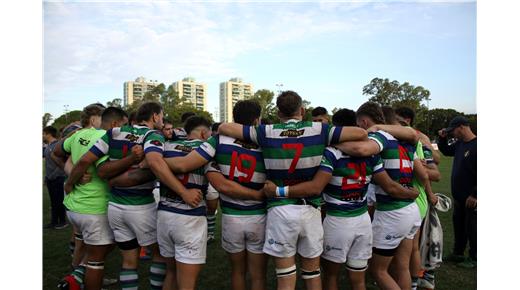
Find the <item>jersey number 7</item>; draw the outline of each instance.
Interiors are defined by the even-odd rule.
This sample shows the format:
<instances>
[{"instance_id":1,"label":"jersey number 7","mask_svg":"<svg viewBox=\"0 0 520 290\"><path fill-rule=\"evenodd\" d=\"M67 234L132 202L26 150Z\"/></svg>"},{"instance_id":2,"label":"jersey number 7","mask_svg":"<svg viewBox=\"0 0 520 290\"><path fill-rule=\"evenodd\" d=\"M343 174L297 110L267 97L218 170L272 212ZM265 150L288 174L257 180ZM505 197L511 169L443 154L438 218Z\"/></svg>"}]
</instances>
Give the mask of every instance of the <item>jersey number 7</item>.
<instances>
[{"instance_id":1,"label":"jersey number 7","mask_svg":"<svg viewBox=\"0 0 520 290\"><path fill-rule=\"evenodd\" d=\"M302 143L292 143L288 144L282 144L282 148L288 150L295 150L295 153L292 161L289 168L288 173L293 173L295 170L298 162L302 153L303 147L304 147Z\"/></svg>"}]
</instances>

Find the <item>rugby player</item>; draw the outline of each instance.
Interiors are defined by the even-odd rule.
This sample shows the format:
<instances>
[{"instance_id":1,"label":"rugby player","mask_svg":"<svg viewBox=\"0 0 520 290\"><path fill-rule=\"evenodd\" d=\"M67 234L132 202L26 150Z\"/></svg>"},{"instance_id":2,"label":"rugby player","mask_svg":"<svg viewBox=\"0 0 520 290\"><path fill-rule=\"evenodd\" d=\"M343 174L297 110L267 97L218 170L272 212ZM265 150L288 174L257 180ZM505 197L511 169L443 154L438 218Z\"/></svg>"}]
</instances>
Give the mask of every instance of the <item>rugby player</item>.
<instances>
[{"instance_id":1,"label":"rugby player","mask_svg":"<svg viewBox=\"0 0 520 290\"><path fill-rule=\"evenodd\" d=\"M419 210L413 198L400 198L391 196L378 185L375 189L376 197L376 207L373 223L373 256L370 267L371 271L379 286L385 289L411 289L411 279L409 270L410 258L414 236L420 225L420 219ZM357 124L361 127L372 131L369 135L369 141L361 142L353 142L337 145L341 150L355 156L368 156L380 153L385 165L385 169L393 180L407 187L412 187L412 178L415 172L423 183L427 183L428 176L415 152L415 144L419 140L415 130L397 125L384 125L385 121L381 107L377 104L372 102L366 102L357 111ZM394 270L392 277L388 270L391 262Z\"/></svg>"},{"instance_id":2,"label":"rugby player","mask_svg":"<svg viewBox=\"0 0 520 290\"><path fill-rule=\"evenodd\" d=\"M296 273L295 256L297 252L301 257L301 275L308 290L321 289L320 268L320 256L323 250L323 231L319 207L321 200L319 194L296 198L287 197L288 186L311 180L318 169L325 147L331 144L347 141L363 140L367 138L367 134L365 130L353 127L333 127L323 123L303 121L304 111L301 97L293 91L284 91L277 98L278 115L282 123L270 125L246 126L234 123L224 123L219 128L219 133L260 145L265 163L267 178L272 181L278 186L276 190L277 198L268 199L268 209L265 240L263 252L274 257L277 276L277 289L294 289L296 284Z\"/></svg>"},{"instance_id":3,"label":"rugby player","mask_svg":"<svg viewBox=\"0 0 520 290\"><path fill-rule=\"evenodd\" d=\"M329 116L326 108L320 106L315 108L311 111L312 119L313 122L321 122L325 124L329 124Z\"/></svg>"},{"instance_id":4,"label":"rugby player","mask_svg":"<svg viewBox=\"0 0 520 290\"><path fill-rule=\"evenodd\" d=\"M419 192L402 186L390 178L384 169L381 157L377 155L369 157L352 157L333 147L328 146L325 151L321 162L320 169L315 175L312 181L305 182L289 187L289 192L291 196L323 193L328 211L323 224L324 234L324 252L321 257L324 271L324 289L337 290L340 266L346 262L352 290L365 289L365 272L372 253L372 231L371 222L367 209L366 192L372 179L392 196L397 196L405 198L415 198ZM341 109L332 116L334 126L356 126L355 112L345 109ZM274 197L276 186L269 181L263 191L270 197Z\"/></svg>"},{"instance_id":5,"label":"rugby player","mask_svg":"<svg viewBox=\"0 0 520 290\"><path fill-rule=\"evenodd\" d=\"M80 160L75 166L70 175L65 187L69 189L74 185L88 166L108 154L110 161L99 165L99 173L103 178L107 179L126 171L131 167L135 167L138 162L127 160L128 152L134 150L133 146L143 146L146 160L154 174L167 186L192 203L199 200L200 190L187 190L173 175L162 158L162 148L165 138L158 132L163 126L163 108L158 102L146 102L139 107L136 116L137 125L120 127L108 131ZM123 258L120 274L120 281L123 289L137 289L139 282L137 269L139 258L139 246L149 246L152 250L153 259L150 269L150 289L161 289L164 283L165 287L176 282L168 280L163 281L166 273L165 260L159 254L157 243L156 221L157 213L156 204L153 197L154 181L150 181L136 186L128 187L111 187L108 211L109 224L113 231L116 242L121 251ZM118 160L122 162L112 162Z\"/></svg>"},{"instance_id":6,"label":"rugby player","mask_svg":"<svg viewBox=\"0 0 520 290\"><path fill-rule=\"evenodd\" d=\"M231 284L233 290L245 290L247 269L251 278L251 290L258 290L265 289L266 269L267 260L263 250L266 216L266 206L262 190L265 179L265 168L261 151L258 145L242 141L223 135L215 135L184 158L175 158L167 161L171 169L178 172L186 172L204 165L214 159L206 175L210 182L220 194L222 213L222 247L229 255L232 267ZM233 118L235 122L244 125L258 125L260 118L261 109L257 102L249 100L243 100L236 103L233 109Z\"/></svg>"}]
</instances>

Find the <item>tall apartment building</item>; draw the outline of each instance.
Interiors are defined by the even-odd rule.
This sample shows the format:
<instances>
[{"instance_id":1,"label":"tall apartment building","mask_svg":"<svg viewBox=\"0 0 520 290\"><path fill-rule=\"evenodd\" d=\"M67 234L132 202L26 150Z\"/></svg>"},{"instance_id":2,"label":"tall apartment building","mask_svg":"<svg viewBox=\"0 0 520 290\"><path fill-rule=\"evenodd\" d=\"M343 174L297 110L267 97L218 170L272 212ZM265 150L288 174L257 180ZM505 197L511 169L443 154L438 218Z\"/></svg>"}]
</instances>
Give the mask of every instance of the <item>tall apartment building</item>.
<instances>
[{"instance_id":1,"label":"tall apartment building","mask_svg":"<svg viewBox=\"0 0 520 290\"><path fill-rule=\"evenodd\" d=\"M253 96L253 88L252 84L248 83L243 83L242 79L238 78L233 78L228 81L220 83L220 122L230 122L233 120L232 115L234 105L240 100L244 100Z\"/></svg>"},{"instance_id":2,"label":"tall apartment building","mask_svg":"<svg viewBox=\"0 0 520 290\"><path fill-rule=\"evenodd\" d=\"M180 98L185 97L187 102L191 103L197 108L206 111L207 103L207 89L205 83L198 82L197 83L193 77L188 77L173 83L174 90L177 92Z\"/></svg>"},{"instance_id":3,"label":"tall apartment building","mask_svg":"<svg viewBox=\"0 0 520 290\"><path fill-rule=\"evenodd\" d=\"M128 105L132 104L135 100L142 100L144 94L152 89L159 84L157 80L153 81L148 81L143 77L139 77L134 81L128 81L124 83L124 105Z\"/></svg>"}]
</instances>

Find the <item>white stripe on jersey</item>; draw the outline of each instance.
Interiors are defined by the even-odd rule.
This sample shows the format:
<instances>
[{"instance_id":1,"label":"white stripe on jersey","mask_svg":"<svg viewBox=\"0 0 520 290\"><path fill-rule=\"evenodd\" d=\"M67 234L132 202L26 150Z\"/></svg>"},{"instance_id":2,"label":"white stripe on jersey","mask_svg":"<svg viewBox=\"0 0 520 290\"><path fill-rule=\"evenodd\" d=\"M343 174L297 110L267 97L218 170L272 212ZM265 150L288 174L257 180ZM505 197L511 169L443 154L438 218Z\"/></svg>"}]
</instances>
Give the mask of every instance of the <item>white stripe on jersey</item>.
<instances>
[{"instance_id":1,"label":"white stripe on jersey","mask_svg":"<svg viewBox=\"0 0 520 290\"><path fill-rule=\"evenodd\" d=\"M349 201L343 201L335 198L325 193L324 192L323 197L324 201L330 203L341 205L342 204L358 204L363 201L367 198L367 195L364 196L361 200Z\"/></svg>"},{"instance_id":2,"label":"white stripe on jersey","mask_svg":"<svg viewBox=\"0 0 520 290\"><path fill-rule=\"evenodd\" d=\"M284 124L288 127L284 129L274 129L274 125L268 125L265 127L266 131L266 138L277 139L286 139L289 137L280 136L281 133L288 130L294 129L290 127L293 122L288 122ZM302 135L298 138L313 136L316 136L321 134L323 124L319 122L312 122L312 126L308 127L307 126L299 128L298 129L295 125L294 128L296 130L304 130Z\"/></svg>"},{"instance_id":3,"label":"white stripe on jersey","mask_svg":"<svg viewBox=\"0 0 520 290\"><path fill-rule=\"evenodd\" d=\"M400 159L383 159L385 169L400 169L401 161ZM403 168L409 168L413 169L413 162L409 160L404 159L403 158L402 163Z\"/></svg>"},{"instance_id":4,"label":"white stripe on jersey","mask_svg":"<svg viewBox=\"0 0 520 290\"><path fill-rule=\"evenodd\" d=\"M206 206L206 202L205 199L202 199L196 207L191 207L190 205L183 203L170 201L172 200L162 196L160 198L160 202L169 207L185 210L190 210L204 206Z\"/></svg>"},{"instance_id":5,"label":"white stripe on jersey","mask_svg":"<svg viewBox=\"0 0 520 290\"><path fill-rule=\"evenodd\" d=\"M109 145L101 138L99 138L96 142L94 146L102 152L103 152L104 155L107 155L109 151Z\"/></svg>"},{"instance_id":6,"label":"white stripe on jersey","mask_svg":"<svg viewBox=\"0 0 520 290\"><path fill-rule=\"evenodd\" d=\"M335 176L333 175L329 183L330 184L335 186L339 186L341 187L343 183L343 179L344 177L339 176ZM361 177L358 179L347 179L347 184L359 184ZM370 176L366 176L366 180L365 183L367 183L367 184L371 182L371 174Z\"/></svg>"},{"instance_id":7,"label":"white stripe on jersey","mask_svg":"<svg viewBox=\"0 0 520 290\"><path fill-rule=\"evenodd\" d=\"M238 199L232 198L228 196L224 193L220 193L219 198L227 202L229 202L240 205L244 206L248 206L260 204L262 203L262 201L250 200Z\"/></svg>"}]
</instances>

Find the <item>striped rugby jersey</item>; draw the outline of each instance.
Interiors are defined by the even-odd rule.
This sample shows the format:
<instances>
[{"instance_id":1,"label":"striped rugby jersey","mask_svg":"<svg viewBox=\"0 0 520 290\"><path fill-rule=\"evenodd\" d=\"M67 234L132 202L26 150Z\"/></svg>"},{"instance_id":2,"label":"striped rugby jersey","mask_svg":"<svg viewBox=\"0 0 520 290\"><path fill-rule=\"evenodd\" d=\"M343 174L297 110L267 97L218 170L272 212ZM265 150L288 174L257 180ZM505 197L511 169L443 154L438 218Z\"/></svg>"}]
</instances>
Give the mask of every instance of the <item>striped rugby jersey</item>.
<instances>
[{"instance_id":1,"label":"striped rugby jersey","mask_svg":"<svg viewBox=\"0 0 520 290\"><path fill-rule=\"evenodd\" d=\"M211 164L207 171L220 171L225 177L253 190L260 190L263 188L266 178L264 162L261 149L257 144L249 143L226 136L222 135L218 135L211 137L196 150L204 158L209 161L214 158L214 164ZM238 199L227 196L225 193L220 193L220 204L223 214L234 215L257 215L266 213L266 203L261 201Z\"/></svg>"},{"instance_id":2,"label":"striped rugby jersey","mask_svg":"<svg viewBox=\"0 0 520 290\"><path fill-rule=\"evenodd\" d=\"M319 122L301 121L293 119L281 124L264 125L254 126L243 126L243 133L244 139L249 142L253 142L260 145L264 159L267 177L278 186L288 186L297 184L305 181L312 180L319 167L325 147L331 144L337 143L341 135L342 127L335 127ZM293 204L297 204L303 199L295 198L272 198L267 200L269 207ZM311 204L316 207L320 206L321 196L305 197L305 202Z\"/></svg>"},{"instance_id":3,"label":"striped rugby jersey","mask_svg":"<svg viewBox=\"0 0 520 290\"><path fill-rule=\"evenodd\" d=\"M147 126L137 125L132 126L126 125L121 127L117 127L107 131L95 144L90 150L93 154L100 158L103 156L108 155L110 161L120 160L131 153L131 148L136 145L143 145L145 141L149 142L152 135L160 135L157 131L151 130ZM112 187L109 201L115 203L125 205L142 205L155 202L152 192L156 183L152 181L146 183L130 187ZM133 166L130 170L137 167Z\"/></svg>"},{"instance_id":4,"label":"striped rugby jersey","mask_svg":"<svg viewBox=\"0 0 520 290\"><path fill-rule=\"evenodd\" d=\"M205 176L205 166L185 174L177 174L176 177L187 189L200 189L203 193L204 199L194 208L184 202L181 196L177 194L165 185L161 182L160 189L161 198L159 203L158 210L163 210L185 215L200 216L206 216L206 208L205 197L207 193L208 186L208 182ZM163 158L168 158L181 157L185 156L198 147L204 142L201 140L195 139L193 140L188 140L166 141L164 144Z\"/></svg>"},{"instance_id":5,"label":"striped rugby jersey","mask_svg":"<svg viewBox=\"0 0 520 290\"><path fill-rule=\"evenodd\" d=\"M185 129L181 127L175 127L177 128L173 128L173 134L174 132L172 139L177 140L185 140L187 139L187 135Z\"/></svg>"},{"instance_id":6,"label":"striped rugby jersey","mask_svg":"<svg viewBox=\"0 0 520 290\"><path fill-rule=\"evenodd\" d=\"M320 169L332 174L332 178L323 191L323 197L325 201L328 215L343 217L351 217L358 216L367 212L367 190L373 175L374 174L384 171L383 161L379 155L375 155L370 157L352 157L333 147L327 147L325 151L321 162Z\"/></svg>"},{"instance_id":7,"label":"striped rugby jersey","mask_svg":"<svg viewBox=\"0 0 520 290\"><path fill-rule=\"evenodd\" d=\"M370 133L368 138L375 141L379 145L381 158L383 159L384 167L389 176L395 181L403 186L412 187L413 171L413 160L418 157L415 153L415 147L414 145L399 141L385 131L379 130L380 131ZM376 194L376 209L383 211L395 210L406 206L414 202L414 199L400 199L392 197L383 191L381 187L376 186L375 192Z\"/></svg>"}]
</instances>

